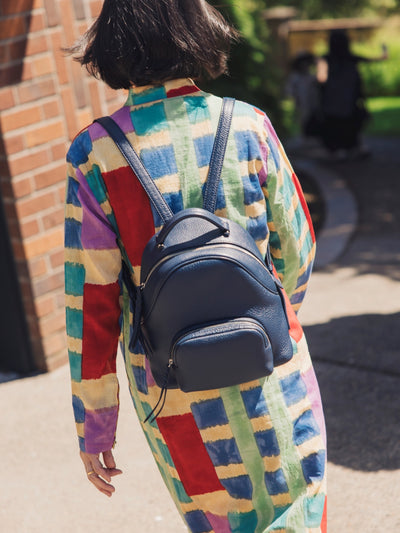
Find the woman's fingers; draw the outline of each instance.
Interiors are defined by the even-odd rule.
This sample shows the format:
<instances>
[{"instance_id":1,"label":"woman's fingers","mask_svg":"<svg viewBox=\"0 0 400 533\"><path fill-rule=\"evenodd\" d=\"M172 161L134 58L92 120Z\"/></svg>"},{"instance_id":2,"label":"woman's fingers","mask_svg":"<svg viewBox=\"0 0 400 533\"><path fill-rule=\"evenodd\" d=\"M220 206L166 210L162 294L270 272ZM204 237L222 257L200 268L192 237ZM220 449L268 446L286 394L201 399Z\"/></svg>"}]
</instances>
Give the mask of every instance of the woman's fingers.
<instances>
[{"instance_id":1,"label":"woman's fingers","mask_svg":"<svg viewBox=\"0 0 400 533\"><path fill-rule=\"evenodd\" d=\"M105 468L99 458L99 454L90 454L83 452L80 453L82 461L83 461L88 479L99 491L109 497L115 492L115 487L109 483L111 481L111 477L123 472L115 467L115 462L111 450L103 453L103 459L105 464Z\"/></svg>"},{"instance_id":2,"label":"woman's fingers","mask_svg":"<svg viewBox=\"0 0 400 533\"><path fill-rule=\"evenodd\" d=\"M122 474L121 470L116 468L116 464L111 450L110 450L103 452L103 457L104 463L110 476L112 477L116 475Z\"/></svg>"}]
</instances>

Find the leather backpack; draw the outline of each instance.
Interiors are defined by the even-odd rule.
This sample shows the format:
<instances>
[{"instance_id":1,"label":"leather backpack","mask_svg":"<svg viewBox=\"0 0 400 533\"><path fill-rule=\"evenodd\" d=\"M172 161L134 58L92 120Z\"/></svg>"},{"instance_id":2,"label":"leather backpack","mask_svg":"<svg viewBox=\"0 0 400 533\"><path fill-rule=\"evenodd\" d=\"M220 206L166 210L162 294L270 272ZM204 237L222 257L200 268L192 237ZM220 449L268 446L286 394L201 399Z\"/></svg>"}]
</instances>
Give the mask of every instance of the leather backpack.
<instances>
[{"instance_id":1,"label":"leather backpack","mask_svg":"<svg viewBox=\"0 0 400 533\"><path fill-rule=\"evenodd\" d=\"M179 388L186 392L228 387L267 376L272 373L274 366L283 364L291 359L293 352L281 282L274 275L269 252L265 261L250 234L238 224L214 214L217 193L234 106L234 99L224 99L211 158L204 196L203 208L189 208L173 214L120 127L109 116L96 120L108 131L147 193L154 207L164 222L162 229L149 240L142 255L140 286L134 286L128 267L124 261L124 279L133 302L134 314L130 348L140 339L143 346L155 381L161 389L160 399L153 412L161 402L158 415L164 405L167 388Z\"/></svg>"}]
</instances>

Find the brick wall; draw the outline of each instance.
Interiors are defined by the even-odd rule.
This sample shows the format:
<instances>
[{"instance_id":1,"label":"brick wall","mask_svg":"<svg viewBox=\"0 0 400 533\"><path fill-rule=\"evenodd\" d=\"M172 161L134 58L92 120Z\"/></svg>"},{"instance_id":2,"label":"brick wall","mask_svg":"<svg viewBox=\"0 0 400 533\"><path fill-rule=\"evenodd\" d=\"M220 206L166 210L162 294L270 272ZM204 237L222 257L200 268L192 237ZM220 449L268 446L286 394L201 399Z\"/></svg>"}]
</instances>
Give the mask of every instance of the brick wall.
<instances>
[{"instance_id":1,"label":"brick wall","mask_svg":"<svg viewBox=\"0 0 400 533\"><path fill-rule=\"evenodd\" d=\"M68 145L77 132L98 116L109 113L119 107L125 96L109 89L103 84L89 77L79 65L60 51L61 47L70 46L84 32L99 12L103 3L99 0L1 0L0 9L0 185L29 331L31 343L37 367L42 370L55 368L66 361L63 285L63 207L65 188L65 155Z\"/></svg>"}]
</instances>

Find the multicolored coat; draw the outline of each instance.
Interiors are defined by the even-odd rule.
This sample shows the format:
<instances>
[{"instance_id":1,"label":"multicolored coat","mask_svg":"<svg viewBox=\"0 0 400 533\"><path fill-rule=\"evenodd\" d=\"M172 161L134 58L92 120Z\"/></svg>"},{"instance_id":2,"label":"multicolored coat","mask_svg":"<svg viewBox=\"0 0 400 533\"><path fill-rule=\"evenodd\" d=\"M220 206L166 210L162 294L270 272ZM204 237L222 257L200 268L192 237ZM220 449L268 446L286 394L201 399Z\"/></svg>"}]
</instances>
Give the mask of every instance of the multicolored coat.
<instances>
[{"instance_id":1,"label":"multicolored coat","mask_svg":"<svg viewBox=\"0 0 400 533\"><path fill-rule=\"evenodd\" d=\"M114 444L117 423L119 388L116 372L117 347L120 340L134 406L161 474L190 531L194 533L324 532L326 450L324 421L318 387L303 332L295 316L304 296L315 253L315 238L301 188L269 120L263 112L245 103L237 101L225 159L216 213L240 224L250 232L263 255L269 239L274 265L290 301L290 320L294 357L289 363L276 368L271 376L235 387L192 393L170 390L162 414L153 422L142 423L157 401L160 391L152 377L147 360L139 343L132 353L128 347L132 317L128 296L121 280L121 252L116 240L121 241L132 265L132 280L139 282L142 250L161 224L144 191L116 147L99 124L92 124L75 138L68 153L68 167L65 232L66 260L65 266L67 331L75 418L81 450L94 454L110 449ZM173 212L202 205L202 186L206 179L213 142L221 107L221 99L199 90L191 80L174 80L163 85L131 89L125 106L113 115L135 148Z\"/></svg>"}]
</instances>

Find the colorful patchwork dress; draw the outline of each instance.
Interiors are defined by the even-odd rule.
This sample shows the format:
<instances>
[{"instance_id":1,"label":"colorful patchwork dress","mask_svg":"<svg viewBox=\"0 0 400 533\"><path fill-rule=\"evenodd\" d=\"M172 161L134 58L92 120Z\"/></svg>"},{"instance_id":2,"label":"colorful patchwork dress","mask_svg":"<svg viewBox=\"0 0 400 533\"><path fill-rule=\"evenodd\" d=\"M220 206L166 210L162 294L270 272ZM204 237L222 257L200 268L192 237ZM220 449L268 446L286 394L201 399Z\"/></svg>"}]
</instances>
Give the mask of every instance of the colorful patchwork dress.
<instances>
[{"instance_id":1,"label":"colorful patchwork dress","mask_svg":"<svg viewBox=\"0 0 400 533\"><path fill-rule=\"evenodd\" d=\"M301 189L271 124L263 112L243 102L236 102L215 213L233 220L247 228L264 254L269 239L275 268L291 301L290 320L294 357L290 362L275 369L271 376L237 386L202 392L184 393L179 390L169 390L164 410L154 422L143 422L157 401L160 391L154 381L140 342L132 353L128 348L132 315L129 299L121 278L121 243L132 266L132 280L138 284L140 277L141 254L147 242L161 224L140 184L113 143L99 124L93 123L75 138L68 153L65 236L66 316L74 411L81 450L94 454L110 449L114 443L117 423L119 390L116 369L118 339L121 344L133 402L148 442L165 483L191 533L326 532L326 450L324 422L319 392L305 338L296 316L304 296L315 252L315 238ZM113 115L132 143L173 212L202 205L202 193L221 107L221 99L198 89L190 79L169 81L163 85L130 89L126 104Z\"/></svg>"}]
</instances>

